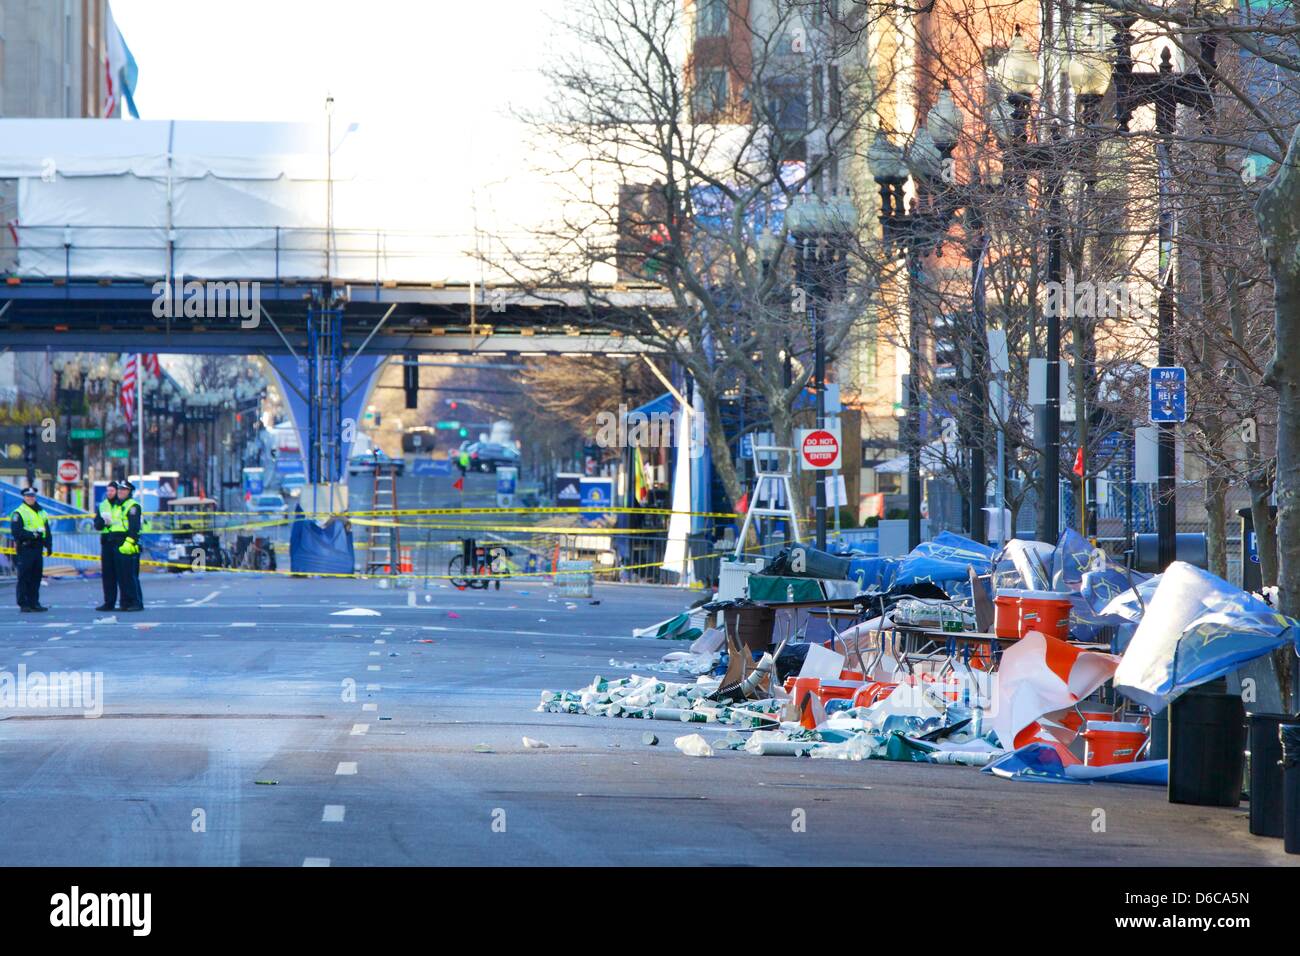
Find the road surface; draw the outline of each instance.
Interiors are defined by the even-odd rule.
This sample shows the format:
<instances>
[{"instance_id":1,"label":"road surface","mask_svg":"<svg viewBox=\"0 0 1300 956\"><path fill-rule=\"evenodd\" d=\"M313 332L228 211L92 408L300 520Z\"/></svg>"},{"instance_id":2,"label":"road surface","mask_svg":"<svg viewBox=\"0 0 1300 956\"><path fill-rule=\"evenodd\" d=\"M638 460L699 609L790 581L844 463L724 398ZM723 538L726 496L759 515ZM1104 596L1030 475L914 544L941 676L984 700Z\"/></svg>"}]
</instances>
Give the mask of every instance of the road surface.
<instances>
[{"instance_id":1,"label":"road surface","mask_svg":"<svg viewBox=\"0 0 1300 956\"><path fill-rule=\"evenodd\" d=\"M1279 841L1250 838L1245 811L1171 806L1161 789L1119 786L1053 786L1000 780L968 768L870 761L855 763L721 753L710 759L689 759L671 747L677 724L535 713L539 690L581 687L596 674L623 674L609 660L650 662L679 645L630 638L630 631L682 609L688 592L649 587L597 586L595 603L551 599L544 583L509 583L499 592L379 589L374 582L214 574L144 576L148 612L102 620L98 581L59 580L41 589L51 614L21 617L10 603L0 610L0 673L85 671L103 676L103 716L89 720L72 711L0 710L0 841L6 865L305 865L358 866L425 864L980 864L1191 865L1286 864ZM549 743L548 749L524 749L524 735ZM653 748L640 740L649 729L664 742ZM377 616L340 615L355 607L379 612Z\"/></svg>"}]
</instances>

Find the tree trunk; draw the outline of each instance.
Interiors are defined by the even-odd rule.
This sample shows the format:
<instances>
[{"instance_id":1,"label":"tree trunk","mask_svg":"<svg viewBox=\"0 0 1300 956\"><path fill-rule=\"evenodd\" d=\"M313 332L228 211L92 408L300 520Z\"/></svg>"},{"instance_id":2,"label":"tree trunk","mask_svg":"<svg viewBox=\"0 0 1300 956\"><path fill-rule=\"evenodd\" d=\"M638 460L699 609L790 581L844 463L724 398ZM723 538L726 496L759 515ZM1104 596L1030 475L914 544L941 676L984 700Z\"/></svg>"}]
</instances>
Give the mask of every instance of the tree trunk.
<instances>
[{"instance_id":1,"label":"tree trunk","mask_svg":"<svg viewBox=\"0 0 1300 956\"><path fill-rule=\"evenodd\" d=\"M1278 584L1278 548L1277 535L1272 516L1270 500L1273 488L1272 474L1262 466L1252 473L1247 483L1251 493L1251 515L1256 534L1256 546L1259 558L1262 586L1274 586ZM1245 552L1245 542L1243 542L1243 561L1249 560Z\"/></svg>"},{"instance_id":2,"label":"tree trunk","mask_svg":"<svg viewBox=\"0 0 1300 956\"><path fill-rule=\"evenodd\" d=\"M1278 421L1276 445L1277 535L1279 610L1290 617L1300 616L1300 473L1300 125L1294 132L1281 168L1257 202L1256 213L1274 286L1275 306L1275 353L1264 380L1278 394ZM1300 670L1294 648L1288 647L1273 656L1292 709L1300 705Z\"/></svg>"},{"instance_id":3,"label":"tree trunk","mask_svg":"<svg viewBox=\"0 0 1300 956\"><path fill-rule=\"evenodd\" d=\"M1296 500L1300 492L1300 127L1296 127L1280 170L1258 199L1256 214L1273 280L1275 300L1275 354L1265 380L1278 394L1278 413L1276 473L1278 507L1277 524L1279 569L1280 609L1291 617L1300 616L1300 500Z\"/></svg>"},{"instance_id":4,"label":"tree trunk","mask_svg":"<svg viewBox=\"0 0 1300 956\"><path fill-rule=\"evenodd\" d=\"M1207 519L1207 547L1209 571L1221 578L1227 579L1226 526L1226 504L1227 482L1220 476L1212 473L1206 477L1204 489L1204 503Z\"/></svg>"}]
</instances>

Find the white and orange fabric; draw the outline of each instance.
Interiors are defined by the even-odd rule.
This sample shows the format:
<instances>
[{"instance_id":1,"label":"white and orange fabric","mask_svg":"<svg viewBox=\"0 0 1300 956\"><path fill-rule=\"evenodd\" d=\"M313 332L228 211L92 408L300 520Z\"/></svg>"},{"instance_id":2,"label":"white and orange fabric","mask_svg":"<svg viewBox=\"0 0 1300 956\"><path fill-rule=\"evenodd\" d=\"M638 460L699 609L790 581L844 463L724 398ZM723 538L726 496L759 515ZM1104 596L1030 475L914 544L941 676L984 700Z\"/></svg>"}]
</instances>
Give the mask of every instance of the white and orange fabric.
<instances>
[{"instance_id":1,"label":"white and orange fabric","mask_svg":"<svg viewBox=\"0 0 1300 956\"><path fill-rule=\"evenodd\" d=\"M1116 655L1081 649L1059 639L1033 630L1003 653L994 688L991 724L1003 746L1009 749L1018 748L1034 740L1045 731L1057 741L1068 742L1076 733L1051 718L1063 718L1066 711L1088 696L1113 676L1120 660Z\"/></svg>"}]
</instances>

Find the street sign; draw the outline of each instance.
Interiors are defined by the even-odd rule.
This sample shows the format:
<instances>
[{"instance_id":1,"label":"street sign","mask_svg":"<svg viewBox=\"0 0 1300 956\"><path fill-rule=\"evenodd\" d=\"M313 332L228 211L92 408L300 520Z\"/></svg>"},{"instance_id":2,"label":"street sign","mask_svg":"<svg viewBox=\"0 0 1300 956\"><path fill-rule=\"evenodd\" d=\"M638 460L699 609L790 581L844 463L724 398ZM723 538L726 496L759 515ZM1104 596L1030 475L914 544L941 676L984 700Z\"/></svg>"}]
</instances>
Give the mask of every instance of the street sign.
<instances>
[{"instance_id":1,"label":"street sign","mask_svg":"<svg viewBox=\"0 0 1300 956\"><path fill-rule=\"evenodd\" d=\"M81 477L81 466L79 461L66 459L62 459L57 462L57 475L59 483L70 484L75 484L79 482Z\"/></svg>"},{"instance_id":2,"label":"street sign","mask_svg":"<svg viewBox=\"0 0 1300 956\"><path fill-rule=\"evenodd\" d=\"M130 455L129 449L115 449L108 449L105 455L109 458L120 459L127 459Z\"/></svg>"},{"instance_id":3,"label":"street sign","mask_svg":"<svg viewBox=\"0 0 1300 956\"><path fill-rule=\"evenodd\" d=\"M841 455L841 439L839 426L829 427L818 429L800 429L798 435L798 444L802 470L831 470L839 468Z\"/></svg>"},{"instance_id":4,"label":"street sign","mask_svg":"<svg viewBox=\"0 0 1300 956\"><path fill-rule=\"evenodd\" d=\"M103 429L95 428L87 428L77 429L75 428L70 430L70 438L74 440L102 440L103 436Z\"/></svg>"},{"instance_id":5,"label":"street sign","mask_svg":"<svg viewBox=\"0 0 1300 956\"><path fill-rule=\"evenodd\" d=\"M753 433L747 433L741 437L740 446L740 455L742 459L753 459L754 455Z\"/></svg>"},{"instance_id":6,"label":"street sign","mask_svg":"<svg viewBox=\"0 0 1300 956\"><path fill-rule=\"evenodd\" d=\"M1150 400L1150 421L1154 423L1178 423L1185 422L1187 417L1186 386L1186 370L1182 367L1154 367L1149 370Z\"/></svg>"}]
</instances>

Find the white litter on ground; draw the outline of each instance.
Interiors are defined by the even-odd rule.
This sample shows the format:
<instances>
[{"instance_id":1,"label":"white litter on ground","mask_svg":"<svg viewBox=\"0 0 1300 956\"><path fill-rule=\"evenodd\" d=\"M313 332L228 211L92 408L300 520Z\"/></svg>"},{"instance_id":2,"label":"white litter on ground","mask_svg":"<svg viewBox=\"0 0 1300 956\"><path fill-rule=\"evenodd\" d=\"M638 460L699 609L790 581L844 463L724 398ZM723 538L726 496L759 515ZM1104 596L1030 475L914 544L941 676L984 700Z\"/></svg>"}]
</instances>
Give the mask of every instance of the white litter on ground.
<instances>
[{"instance_id":1,"label":"white litter on ground","mask_svg":"<svg viewBox=\"0 0 1300 956\"><path fill-rule=\"evenodd\" d=\"M692 734L676 738L674 744L679 751L688 756L699 757L711 757L714 753L712 746L700 734Z\"/></svg>"},{"instance_id":2,"label":"white litter on ground","mask_svg":"<svg viewBox=\"0 0 1300 956\"><path fill-rule=\"evenodd\" d=\"M545 742L525 736L521 739L524 747L530 749L548 749L549 745Z\"/></svg>"},{"instance_id":3,"label":"white litter on ground","mask_svg":"<svg viewBox=\"0 0 1300 956\"><path fill-rule=\"evenodd\" d=\"M353 607L342 610L331 612L331 616L358 616L375 617L382 616L380 611L361 607Z\"/></svg>"}]
</instances>

